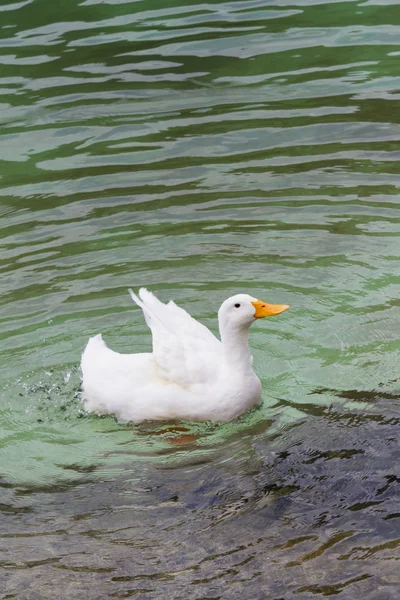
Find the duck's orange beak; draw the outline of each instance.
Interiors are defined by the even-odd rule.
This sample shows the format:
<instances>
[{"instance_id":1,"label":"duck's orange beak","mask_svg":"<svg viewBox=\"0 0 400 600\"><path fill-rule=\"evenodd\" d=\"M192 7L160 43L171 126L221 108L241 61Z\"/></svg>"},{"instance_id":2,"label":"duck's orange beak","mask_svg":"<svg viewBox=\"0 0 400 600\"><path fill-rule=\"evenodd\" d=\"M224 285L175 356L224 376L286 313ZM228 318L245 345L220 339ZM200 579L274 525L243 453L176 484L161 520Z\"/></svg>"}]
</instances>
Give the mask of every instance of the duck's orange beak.
<instances>
[{"instance_id":1,"label":"duck's orange beak","mask_svg":"<svg viewBox=\"0 0 400 600\"><path fill-rule=\"evenodd\" d=\"M278 315L290 308L289 305L283 304L269 304L260 300L251 303L255 308L255 313L254 318L261 318Z\"/></svg>"}]
</instances>

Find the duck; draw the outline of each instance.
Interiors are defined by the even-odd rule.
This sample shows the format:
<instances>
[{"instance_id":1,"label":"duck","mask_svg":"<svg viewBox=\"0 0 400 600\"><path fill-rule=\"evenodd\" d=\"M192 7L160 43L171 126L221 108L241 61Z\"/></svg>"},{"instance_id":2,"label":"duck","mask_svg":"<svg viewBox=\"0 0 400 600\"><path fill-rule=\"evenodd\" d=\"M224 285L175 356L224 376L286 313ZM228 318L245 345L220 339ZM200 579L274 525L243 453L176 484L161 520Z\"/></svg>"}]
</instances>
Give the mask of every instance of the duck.
<instances>
[{"instance_id":1,"label":"duck","mask_svg":"<svg viewBox=\"0 0 400 600\"><path fill-rule=\"evenodd\" d=\"M172 301L165 303L145 288L141 288L137 295L129 288L129 293L134 303L142 309L145 320L152 333L152 352L128 354L119 353L108 348L100 333L90 338L83 352L81 360L82 382L81 392L85 410L89 413L113 415L120 423L151 421L200 421L223 422L231 421L261 402L261 383L252 366L253 361L249 348L249 328L256 320L280 314L289 309L288 304L270 304L244 293L237 294L224 301L218 312L220 340L209 329Z\"/></svg>"}]
</instances>

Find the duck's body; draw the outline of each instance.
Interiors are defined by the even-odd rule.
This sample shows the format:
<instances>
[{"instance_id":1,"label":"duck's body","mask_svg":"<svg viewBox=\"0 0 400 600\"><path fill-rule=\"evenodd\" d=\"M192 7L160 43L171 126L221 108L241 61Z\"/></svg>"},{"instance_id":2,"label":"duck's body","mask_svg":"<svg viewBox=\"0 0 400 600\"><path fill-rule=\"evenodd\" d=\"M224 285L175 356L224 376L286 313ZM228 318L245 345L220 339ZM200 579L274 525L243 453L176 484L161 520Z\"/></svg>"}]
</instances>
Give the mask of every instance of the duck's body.
<instances>
[{"instance_id":1,"label":"duck's body","mask_svg":"<svg viewBox=\"0 0 400 600\"><path fill-rule=\"evenodd\" d=\"M225 362L214 356L215 364L219 371L212 380L185 386L159 377L157 364L152 354L120 354L108 348L100 334L90 339L82 358L83 386L86 410L90 412L115 414L120 421L131 421L180 419L194 421L229 421L260 402L261 396L261 384L259 379L250 368L243 372L233 372Z\"/></svg>"},{"instance_id":2,"label":"duck's body","mask_svg":"<svg viewBox=\"0 0 400 600\"><path fill-rule=\"evenodd\" d=\"M120 354L108 348L100 335L90 338L82 357L83 395L86 410L100 414L112 413L122 422L132 421L181 419L196 421L229 421L259 403L261 398L261 382L252 369L252 360L248 345L248 327L256 318L280 313L287 309L288 305L268 305L242 293L224 302L219 312L221 342L205 327L191 317L188 313L171 302L166 305L145 289L141 289L138 297L131 292L132 298L142 309L153 336L153 353Z\"/></svg>"}]
</instances>

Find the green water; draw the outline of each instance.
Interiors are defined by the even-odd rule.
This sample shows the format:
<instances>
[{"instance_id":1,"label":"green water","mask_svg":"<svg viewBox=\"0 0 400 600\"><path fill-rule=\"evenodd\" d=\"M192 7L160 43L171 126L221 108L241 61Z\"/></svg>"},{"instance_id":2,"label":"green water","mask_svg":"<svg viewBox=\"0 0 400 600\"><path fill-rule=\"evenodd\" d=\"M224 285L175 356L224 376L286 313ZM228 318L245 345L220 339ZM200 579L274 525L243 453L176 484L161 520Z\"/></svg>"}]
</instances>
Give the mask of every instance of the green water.
<instances>
[{"instance_id":1,"label":"green water","mask_svg":"<svg viewBox=\"0 0 400 600\"><path fill-rule=\"evenodd\" d=\"M57 3L41 0L10 3L0 1L0 341L0 599L139 598L286 600L338 596L342 599L388 600L398 598L399 520L398 374L400 325L400 166L400 10L391 0L346 1L281 0L196 3L110 0ZM288 314L253 325L250 338L255 367L263 383L263 405L231 424L190 424L196 443L177 447L163 425L124 426L109 417L86 416L79 398L81 353L89 336L101 332L111 348L124 352L150 350L151 339L140 310L133 306L126 289L145 285L164 300L173 299L217 333L216 313L224 298L245 291L266 301L291 304Z\"/></svg>"}]
</instances>

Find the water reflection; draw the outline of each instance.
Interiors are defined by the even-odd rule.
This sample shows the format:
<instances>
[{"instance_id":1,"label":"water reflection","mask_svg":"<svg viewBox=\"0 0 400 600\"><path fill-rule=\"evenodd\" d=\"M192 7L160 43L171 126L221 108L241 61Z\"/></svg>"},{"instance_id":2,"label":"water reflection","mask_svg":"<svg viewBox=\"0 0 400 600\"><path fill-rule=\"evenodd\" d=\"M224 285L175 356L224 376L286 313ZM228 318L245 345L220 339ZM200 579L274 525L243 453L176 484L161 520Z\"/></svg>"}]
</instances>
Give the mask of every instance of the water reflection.
<instances>
[{"instance_id":1,"label":"water reflection","mask_svg":"<svg viewBox=\"0 0 400 600\"><path fill-rule=\"evenodd\" d=\"M234 435L224 443L213 447L212 460L202 460L198 448L170 448L167 463L163 453L140 461L129 459L129 449L124 463L113 469L108 463L81 470L74 465L63 466L81 472L80 482L41 486L3 484L8 503L1 508L8 518L3 531L10 557L1 564L7 569L9 588L20 594L28 584L25 570L35 568L48 595L75 573L74 581L91 594L88 573L101 575L102 594L121 598L141 594L165 595L184 592L189 585L196 597L227 587L235 594L246 584L247 597L260 597L260 592L275 597L289 592L298 595L309 593L327 595L348 590L348 599L365 588L359 584L371 578L375 581L374 599L394 597L395 583L390 560L398 545L396 522L398 518L398 447L396 436L399 422L392 400L376 397L372 411L320 409L316 415L311 404L304 420L273 436L267 423L245 436ZM74 584L65 597L74 597Z\"/></svg>"}]
</instances>

